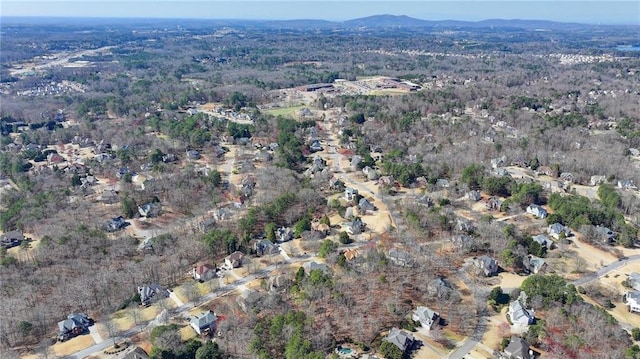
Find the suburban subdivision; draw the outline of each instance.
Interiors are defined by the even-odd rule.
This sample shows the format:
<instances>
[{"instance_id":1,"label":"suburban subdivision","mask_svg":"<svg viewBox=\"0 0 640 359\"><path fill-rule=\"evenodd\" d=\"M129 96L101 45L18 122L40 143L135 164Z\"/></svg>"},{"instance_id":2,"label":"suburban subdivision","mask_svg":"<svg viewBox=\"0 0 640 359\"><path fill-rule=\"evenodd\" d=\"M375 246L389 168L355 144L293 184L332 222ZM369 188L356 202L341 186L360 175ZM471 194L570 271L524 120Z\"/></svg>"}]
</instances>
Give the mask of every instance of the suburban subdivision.
<instances>
[{"instance_id":1,"label":"suburban subdivision","mask_svg":"<svg viewBox=\"0 0 640 359\"><path fill-rule=\"evenodd\" d=\"M419 359L640 358L640 190L640 56L637 26L582 25L539 21L433 22L387 15L340 22L294 21L82 19L66 22L5 17L1 24L0 85L0 358L136 359L149 358L320 358Z\"/></svg>"}]
</instances>

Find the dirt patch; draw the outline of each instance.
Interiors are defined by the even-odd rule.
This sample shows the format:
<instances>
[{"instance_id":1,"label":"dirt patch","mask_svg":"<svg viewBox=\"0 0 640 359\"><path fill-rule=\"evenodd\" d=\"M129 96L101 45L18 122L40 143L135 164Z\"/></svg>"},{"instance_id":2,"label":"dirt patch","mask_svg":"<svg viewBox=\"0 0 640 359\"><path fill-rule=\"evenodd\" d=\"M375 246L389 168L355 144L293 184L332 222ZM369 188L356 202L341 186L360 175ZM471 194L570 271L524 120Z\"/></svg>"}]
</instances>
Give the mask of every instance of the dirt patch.
<instances>
[{"instance_id":1,"label":"dirt patch","mask_svg":"<svg viewBox=\"0 0 640 359\"><path fill-rule=\"evenodd\" d=\"M519 288L522 283L527 276L522 276L515 274L506 272L498 273L498 277L500 281L500 287L506 290L510 290L515 288Z\"/></svg>"}]
</instances>

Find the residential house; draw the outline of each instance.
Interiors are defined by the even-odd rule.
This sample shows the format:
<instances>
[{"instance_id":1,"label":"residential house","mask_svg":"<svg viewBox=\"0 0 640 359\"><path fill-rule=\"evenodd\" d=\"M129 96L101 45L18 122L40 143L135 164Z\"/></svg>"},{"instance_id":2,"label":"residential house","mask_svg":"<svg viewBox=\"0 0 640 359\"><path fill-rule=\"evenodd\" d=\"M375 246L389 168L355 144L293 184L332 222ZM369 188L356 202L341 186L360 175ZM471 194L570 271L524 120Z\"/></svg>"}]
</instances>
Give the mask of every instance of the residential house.
<instances>
[{"instance_id":1,"label":"residential house","mask_svg":"<svg viewBox=\"0 0 640 359\"><path fill-rule=\"evenodd\" d=\"M505 166L506 162L506 156L503 156L499 158L492 158L490 162L493 169L497 169L497 168Z\"/></svg>"},{"instance_id":2,"label":"residential house","mask_svg":"<svg viewBox=\"0 0 640 359\"><path fill-rule=\"evenodd\" d=\"M213 218L217 221L222 221L231 218L232 214L232 212L227 208L218 208L213 211Z\"/></svg>"},{"instance_id":3,"label":"residential house","mask_svg":"<svg viewBox=\"0 0 640 359\"><path fill-rule=\"evenodd\" d=\"M466 193L466 199L476 202L480 200L481 198L481 196L480 191L476 190L472 190Z\"/></svg>"},{"instance_id":4,"label":"residential house","mask_svg":"<svg viewBox=\"0 0 640 359\"><path fill-rule=\"evenodd\" d=\"M359 201L358 205L358 209L360 213L364 213L371 212L375 211L377 208L366 199L362 197Z\"/></svg>"},{"instance_id":5,"label":"residential house","mask_svg":"<svg viewBox=\"0 0 640 359\"><path fill-rule=\"evenodd\" d=\"M261 294L254 290L248 289L243 291L242 291L240 295L236 298L236 301L243 311L247 313L259 303L262 298Z\"/></svg>"},{"instance_id":6,"label":"residential house","mask_svg":"<svg viewBox=\"0 0 640 359\"><path fill-rule=\"evenodd\" d=\"M324 274L328 274L328 268L326 264L313 261L309 262L305 262L302 267L304 268L306 274L309 275L311 271L317 270L321 270Z\"/></svg>"},{"instance_id":7,"label":"residential house","mask_svg":"<svg viewBox=\"0 0 640 359\"><path fill-rule=\"evenodd\" d=\"M324 223L321 223L320 220L316 219L311 223L311 227L313 231L320 232L321 234L327 236L330 232L331 228L328 224Z\"/></svg>"},{"instance_id":8,"label":"residential house","mask_svg":"<svg viewBox=\"0 0 640 359\"><path fill-rule=\"evenodd\" d=\"M636 291L640 291L640 273L635 272L631 272L629 275L628 279L626 281L628 286L636 290Z\"/></svg>"},{"instance_id":9,"label":"residential house","mask_svg":"<svg viewBox=\"0 0 640 359\"><path fill-rule=\"evenodd\" d=\"M87 176L80 179L82 188L87 188L96 184L97 182L96 176L88 175Z\"/></svg>"},{"instance_id":10,"label":"residential house","mask_svg":"<svg viewBox=\"0 0 640 359\"><path fill-rule=\"evenodd\" d=\"M419 306L413 313L412 318L413 320L421 323L422 327L428 330L432 329L435 325L439 324L440 318L440 314L427 307Z\"/></svg>"},{"instance_id":11,"label":"residential house","mask_svg":"<svg viewBox=\"0 0 640 359\"><path fill-rule=\"evenodd\" d=\"M568 172L562 172L560 175L560 179L563 181L573 183L575 179L572 173Z\"/></svg>"},{"instance_id":12,"label":"residential house","mask_svg":"<svg viewBox=\"0 0 640 359\"><path fill-rule=\"evenodd\" d=\"M475 226L473 222L472 221L461 218L457 218L456 221L456 225L455 229L459 232L471 234L475 230Z\"/></svg>"},{"instance_id":13,"label":"residential house","mask_svg":"<svg viewBox=\"0 0 640 359\"><path fill-rule=\"evenodd\" d=\"M493 169L492 173L497 176L509 176L509 172L504 168L500 167L501 168L497 168Z\"/></svg>"},{"instance_id":14,"label":"residential house","mask_svg":"<svg viewBox=\"0 0 640 359\"><path fill-rule=\"evenodd\" d=\"M350 162L350 166L353 171L357 171L358 170L358 166L363 160L362 156L356 155L355 155L351 158Z\"/></svg>"},{"instance_id":15,"label":"residential house","mask_svg":"<svg viewBox=\"0 0 640 359\"><path fill-rule=\"evenodd\" d=\"M133 174L129 167L120 167L117 172L116 175L117 178L120 179L127 175L133 175Z\"/></svg>"},{"instance_id":16,"label":"residential house","mask_svg":"<svg viewBox=\"0 0 640 359\"><path fill-rule=\"evenodd\" d=\"M351 261L359 257L360 255L360 251L356 248L348 248L342 252L343 255L347 261Z\"/></svg>"},{"instance_id":17,"label":"residential house","mask_svg":"<svg viewBox=\"0 0 640 359\"><path fill-rule=\"evenodd\" d=\"M199 335L205 335L216 330L215 329L217 319L217 315L213 312L209 310L209 311L202 313L197 316L193 316L190 321L190 325L195 331Z\"/></svg>"},{"instance_id":18,"label":"residential house","mask_svg":"<svg viewBox=\"0 0 640 359\"><path fill-rule=\"evenodd\" d=\"M24 241L24 236L22 231L18 230L14 230L0 235L0 247L7 249L18 246Z\"/></svg>"},{"instance_id":19,"label":"residential house","mask_svg":"<svg viewBox=\"0 0 640 359\"><path fill-rule=\"evenodd\" d=\"M201 221L197 223L197 229L202 233L206 233L208 232L215 227L216 222L215 218L211 217L210 218L206 218Z\"/></svg>"},{"instance_id":20,"label":"residential house","mask_svg":"<svg viewBox=\"0 0 640 359\"><path fill-rule=\"evenodd\" d=\"M596 226L596 230L602 239L603 243L608 244L615 242L616 238L616 233L610 229L606 227L602 226Z\"/></svg>"},{"instance_id":21,"label":"residential house","mask_svg":"<svg viewBox=\"0 0 640 359\"><path fill-rule=\"evenodd\" d=\"M531 204L526 208L526 212L535 216L538 218L543 219L547 217L548 216L548 212L542 207L536 204Z\"/></svg>"},{"instance_id":22,"label":"residential house","mask_svg":"<svg viewBox=\"0 0 640 359\"><path fill-rule=\"evenodd\" d=\"M105 189L102 194L98 196L97 201L107 204L117 203L119 199L117 191L114 189Z\"/></svg>"},{"instance_id":23,"label":"residential house","mask_svg":"<svg viewBox=\"0 0 640 359\"><path fill-rule=\"evenodd\" d=\"M489 198L488 199L486 203L486 207L488 210L495 211L500 211L502 204L502 200L497 197L493 196Z\"/></svg>"},{"instance_id":24,"label":"residential house","mask_svg":"<svg viewBox=\"0 0 640 359\"><path fill-rule=\"evenodd\" d=\"M436 180L436 186L442 188L449 188L450 186L449 180L441 178Z\"/></svg>"},{"instance_id":25,"label":"residential house","mask_svg":"<svg viewBox=\"0 0 640 359\"><path fill-rule=\"evenodd\" d=\"M411 334L403 330L393 327L390 331L387 337L382 339L393 344L397 347L404 353L408 351L413 347L415 339Z\"/></svg>"},{"instance_id":26,"label":"residential house","mask_svg":"<svg viewBox=\"0 0 640 359\"><path fill-rule=\"evenodd\" d=\"M390 248L388 252L388 258L392 264L404 267L411 266L413 263L413 259L408 252L394 248Z\"/></svg>"},{"instance_id":27,"label":"residential house","mask_svg":"<svg viewBox=\"0 0 640 359\"><path fill-rule=\"evenodd\" d=\"M169 163L174 162L178 159L177 158L174 154L168 153L170 154L166 154L162 155L162 159L161 159L163 163Z\"/></svg>"},{"instance_id":28,"label":"residential house","mask_svg":"<svg viewBox=\"0 0 640 359\"><path fill-rule=\"evenodd\" d=\"M519 157L515 157L511 162L511 165L514 166L525 168L529 166L529 161L525 158L521 156L517 156Z\"/></svg>"},{"instance_id":29,"label":"residential house","mask_svg":"<svg viewBox=\"0 0 640 359\"><path fill-rule=\"evenodd\" d=\"M275 254L279 253L279 247L269 240L265 239L263 239L254 242L254 246L253 246L256 253L256 255L261 256L266 255Z\"/></svg>"},{"instance_id":30,"label":"residential house","mask_svg":"<svg viewBox=\"0 0 640 359\"><path fill-rule=\"evenodd\" d=\"M136 346L131 350L129 350L119 357L122 359L148 359L150 358L148 354L141 348L137 346Z\"/></svg>"},{"instance_id":31,"label":"residential house","mask_svg":"<svg viewBox=\"0 0 640 359\"><path fill-rule=\"evenodd\" d=\"M634 313L640 313L640 291L636 291L632 292L628 292L625 294L626 300L626 304L628 308L628 311Z\"/></svg>"},{"instance_id":32,"label":"residential house","mask_svg":"<svg viewBox=\"0 0 640 359\"><path fill-rule=\"evenodd\" d=\"M276 229L275 234L277 243L278 242L286 242L292 240L294 237L294 233L292 229L288 227L281 227Z\"/></svg>"},{"instance_id":33,"label":"residential house","mask_svg":"<svg viewBox=\"0 0 640 359\"><path fill-rule=\"evenodd\" d=\"M532 352L528 343L523 339L517 336L513 335L508 346L504 350L505 355L510 359L530 359L533 357Z\"/></svg>"},{"instance_id":34,"label":"residential house","mask_svg":"<svg viewBox=\"0 0 640 359\"><path fill-rule=\"evenodd\" d=\"M546 271L548 267L546 261L542 258L533 255L529 255L523 259L523 264L526 269L531 273L537 274L537 273Z\"/></svg>"},{"instance_id":35,"label":"residential house","mask_svg":"<svg viewBox=\"0 0 640 359\"><path fill-rule=\"evenodd\" d=\"M169 292L158 285L158 284L153 283L149 285L139 286L138 289L138 293L140 297L141 305L147 306L156 301L164 298L168 297Z\"/></svg>"},{"instance_id":36,"label":"residential house","mask_svg":"<svg viewBox=\"0 0 640 359\"><path fill-rule=\"evenodd\" d=\"M477 267L482 271L485 276L491 276L497 274L498 270L498 265L496 260L490 257L485 255L474 259L473 263Z\"/></svg>"},{"instance_id":37,"label":"residential house","mask_svg":"<svg viewBox=\"0 0 640 359\"><path fill-rule=\"evenodd\" d=\"M539 175L545 175L550 177L554 177L556 174L556 173L551 167L547 166L541 166L537 168L536 173Z\"/></svg>"},{"instance_id":38,"label":"residential house","mask_svg":"<svg viewBox=\"0 0 640 359\"><path fill-rule=\"evenodd\" d=\"M347 233L351 235L356 235L362 233L365 229L366 225L360 218L356 217L347 227Z\"/></svg>"},{"instance_id":39,"label":"residential house","mask_svg":"<svg viewBox=\"0 0 640 359\"><path fill-rule=\"evenodd\" d=\"M333 177L329 182L329 187L331 190L335 190L340 191L344 190L345 184L344 186L344 182L339 179L335 177Z\"/></svg>"},{"instance_id":40,"label":"residential house","mask_svg":"<svg viewBox=\"0 0 640 359\"><path fill-rule=\"evenodd\" d=\"M589 181L590 186L597 186L599 185L607 182L606 180L606 176L599 175L595 175L590 177L590 183Z\"/></svg>"},{"instance_id":41,"label":"residential house","mask_svg":"<svg viewBox=\"0 0 640 359\"><path fill-rule=\"evenodd\" d=\"M187 158L191 160L197 160L201 158L200 152L196 150L187 150L186 153Z\"/></svg>"},{"instance_id":42,"label":"residential house","mask_svg":"<svg viewBox=\"0 0 640 359\"><path fill-rule=\"evenodd\" d=\"M416 199L416 204L421 205L426 207L430 207L433 206L433 202L431 198L427 195L426 194Z\"/></svg>"},{"instance_id":43,"label":"residential house","mask_svg":"<svg viewBox=\"0 0 640 359\"><path fill-rule=\"evenodd\" d=\"M393 186L395 183L395 178L394 180L393 176L382 176L378 179L377 183L378 185L383 186Z\"/></svg>"},{"instance_id":44,"label":"residential house","mask_svg":"<svg viewBox=\"0 0 640 359\"><path fill-rule=\"evenodd\" d=\"M237 268L241 266L243 261L244 255L243 253L239 251L235 251L230 255L225 258L225 266L228 268Z\"/></svg>"},{"instance_id":45,"label":"residential house","mask_svg":"<svg viewBox=\"0 0 640 359\"><path fill-rule=\"evenodd\" d=\"M529 310L525 309L520 300L515 300L509 304L508 315L510 320L513 325L517 325L523 327L527 326L534 323L534 319L533 310Z\"/></svg>"},{"instance_id":46,"label":"residential house","mask_svg":"<svg viewBox=\"0 0 640 359\"><path fill-rule=\"evenodd\" d=\"M277 275L273 276L269 276L267 283L267 287L269 288L269 291L279 291L284 289L290 282L289 277L288 279L286 275Z\"/></svg>"},{"instance_id":47,"label":"residential house","mask_svg":"<svg viewBox=\"0 0 640 359\"><path fill-rule=\"evenodd\" d=\"M427 286L427 293L431 296L441 298L447 298L453 293L453 289L449 283L445 281L442 277L437 277L437 278L429 282Z\"/></svg>"},{"instance_id":48,"label":"residential house","mask_svg":"<svg viewBox=\"0 0 640 359\"><path fill-rule=\"evenodd\" d=\"M463 253L467 253L476 250L476 245L472 237L468 235L462 234L454 235L451 239L454 247L458 250L462 251Z\"/></svg>"},{"instance_id":49,"label":"residential house","mask_svg":"<svg viewBox=\"0 0 640 359\"><path fill-rule=\"evenodd\" d=\"M533 241L537 242L538 243L544 248L548 250L552 249L554 245L554 242L547 237L546 235L540 234L541 235L532 236Z\"/></svg>"},{"instance_id":50,"label":"residential house","mask_svg":"<svg viewBox=\"0 0 640 359\"><path fill-rule=\"evenodd\" d=\"M633 180L619 180L617 183L618 188L623 189L631 190L635 190L638 188L636 187Z\"/></svg>"},{"instance_id":51,"label":"residential house","mask_svg":"<svg viewBox=\"0 0 640 359\"><path fill-rule=\"evenodd\" d=\"M192 276L195 280L202 281L207 281L214 278L216 275L216 269L213 265L206 263L202 263L195 266L192 271Z\"/></svg>"},{"instance_id":52,"label":"residential house","mask_svg":"<svg viewBox=\"0 0 640 359\"><path fill-rule=\"evenodd\" d=\"M73 313L68 316L65 320L58 322L58 334L57 339L60 341L65 341L88 331L88 327L92 325L93 321L88 318L86 314L80 313Z\"/></svg>"},{"instance_id":53,"label":"residential house","mask_svg":"<svg viewBox=\"0 0 640 359\"><path fill-rule=\"evenodd\" d=\"M346 187L344 193L344 198L348 201L354 201L357 199L358 195L358 190L350 187Z\"/></svg>"},{"instance_id":54,"label":"residential house","mask_svg":"<svg viewBox=\"0 0 640 359\"><path fill-rule=\"evenodd\" d=\"M547 232L550 236L556 239L559 239L562 235L562 233L564 233L564 237L568 237L572 234L569 228L559 223L554 223L548 227Z\"/></svg>"},{"instance_id":55,"label":"residential house","mask_svg":"<svg viewBox=\"0 0 640 359\"><path fill-rule=\"evenodd\" d=\"M379 179L380 177L380 173L379 171L374 169L370 169L366 174L367 180L375 181Z\"/></svg>"},{"instance_id":56,"label":"residential house","mask_svg":"<svg viewBox=\"0 0 640 359\"><path fill-rule=\"evenodd\" d=\"M106 153L98 153L93 157L97 162L102 163L107 161L111 159L112 157L112 156Z\"/></svg>"},{"instance_id":57,"label":"residential house","mask_svg":"<svg viewBox=\"0 0 640 359\"><path fill-rule=\"evenodd\" d=\"M309 148L311 152L316 152L324 150L319 140L314 140L309 147Z\"/></svg>"},{"instance_id":58,"label":"residential house","mask_svg":"<svg viewBox=\"0 0 640 359\"><path fill-rule=\"evenodd\" d=\"M155 202L150 202L138 207L139 214L144 217L150 218L152 217L156 217L159 215L161 207L159 203Z\"/></svg>"},{"instance_id":59,"label":"residential house","mask_svg":"<svg viewBox=\"0 0 640 359\"><path fill-rule=\"evenodd\" d=\"M119 230L123 228L127 225L127 223L124 218L125 217L119 216L111 219L107 222L106 226L106 230L109 232L114 232Z\"/></svg>"}]
</instances>

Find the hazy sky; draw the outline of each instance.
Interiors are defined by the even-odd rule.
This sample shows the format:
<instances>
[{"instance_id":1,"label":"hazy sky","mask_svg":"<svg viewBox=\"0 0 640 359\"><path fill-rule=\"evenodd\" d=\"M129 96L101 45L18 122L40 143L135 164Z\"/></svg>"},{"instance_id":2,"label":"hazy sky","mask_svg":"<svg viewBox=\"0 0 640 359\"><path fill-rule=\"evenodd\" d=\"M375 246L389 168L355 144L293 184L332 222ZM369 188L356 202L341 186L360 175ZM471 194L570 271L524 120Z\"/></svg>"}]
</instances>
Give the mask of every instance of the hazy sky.
<instances>
[{"instance_id":1,"label":"hazy sky","mask_svg":"<svg viewBox=\"0 0 640 359\"><path fill-rule=\"evenodd\" d=\"M499 18L504 19L538 19L573 22L613 24L633 24L640 25L640 0L609 1L605 0L595 1L563 1L543 0L539 1L509 0L486 1L470 0L437 1L431 0L396 1L375 1L353 0L349 1L327 0L323 1L303 0L274 1L268 0L193 0L189 1L145 0L132 1L112 0L70 0L66 1L52 0L1 0L0 5L0 15L5 16L107 17L183 18L240 19L310 19L343 20L379 14L405 15L428 20L478 20Z\"/></svg>"}]
</instances>

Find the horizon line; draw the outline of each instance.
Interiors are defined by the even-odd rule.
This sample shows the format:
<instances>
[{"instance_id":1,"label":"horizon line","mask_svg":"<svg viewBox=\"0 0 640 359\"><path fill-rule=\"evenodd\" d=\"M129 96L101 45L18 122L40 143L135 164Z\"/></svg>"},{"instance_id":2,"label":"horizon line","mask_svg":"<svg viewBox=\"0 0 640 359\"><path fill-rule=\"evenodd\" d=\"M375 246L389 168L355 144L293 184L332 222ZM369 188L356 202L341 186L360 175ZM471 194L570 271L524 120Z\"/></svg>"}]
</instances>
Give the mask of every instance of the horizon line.
<instances>
[{"instance_id":1,"label":"horizon line","mask_svg":"<svg viewBox=\"0 0 640 359\"><path fill-rule=\"evenodd\" d=\"M149 17L137 16L101 16L85 15L77 16L55 15L51 16L39 15L0 15L0 19L83 19L124 20L163 20L200 21L205 20L257 22L276 22L299 21L321 21L339 24L351 21L382 16L387 16L399 18L402 17L428 22L449 22L480 23L490 21L514 21L537 22L545 22L557 24L587 25L592 26L640 26L638 23L616 23L607 21L587 22L566 21L552 20L541 18L525 19L527 18L503 18L499 17L493 18L487 18L479 20L464 20L453 18L442 19L438 20L426 19L415 17L408 15L377 14L352 18L344 20L332 20L320 18L283 18L279 19L259 18L235 18L231 17L227 18L187 17L153 16Z\"/></svg>"}]
</instances>

